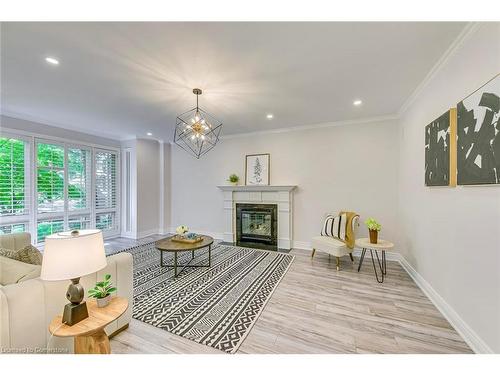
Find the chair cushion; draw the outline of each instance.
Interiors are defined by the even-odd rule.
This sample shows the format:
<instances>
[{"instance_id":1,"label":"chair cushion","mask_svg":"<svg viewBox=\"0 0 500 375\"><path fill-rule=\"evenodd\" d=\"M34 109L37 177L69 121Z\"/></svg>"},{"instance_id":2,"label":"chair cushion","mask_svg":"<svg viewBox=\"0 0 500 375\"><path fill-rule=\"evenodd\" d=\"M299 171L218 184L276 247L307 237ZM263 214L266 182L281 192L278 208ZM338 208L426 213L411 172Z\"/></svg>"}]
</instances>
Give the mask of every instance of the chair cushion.
<instances>
[{"instance_id":1,"label":"chair cushion","mask_svg":"<svg viewBox=\"0 0 500 375\"><path fill-rule=\"evenodd\" d=\"M327 236L317 236L312 238L312 242L313 246L321 247L338 248L346 247L345 243L335 238Z\"/></svg>"},{"instance_id":2,"label":"chair cushion","mask_svg":"<svg viewBox=\"0 0 500 375\"><path fill-rule=\"evenodd\" d=\"M348 254L353 251L347 247L344 242L341 241L332 237L324 236L317 236L312 238L312 246L316 251L323 252L330 254L334 256L343 256Z\"/></svg>"}]
</instances>

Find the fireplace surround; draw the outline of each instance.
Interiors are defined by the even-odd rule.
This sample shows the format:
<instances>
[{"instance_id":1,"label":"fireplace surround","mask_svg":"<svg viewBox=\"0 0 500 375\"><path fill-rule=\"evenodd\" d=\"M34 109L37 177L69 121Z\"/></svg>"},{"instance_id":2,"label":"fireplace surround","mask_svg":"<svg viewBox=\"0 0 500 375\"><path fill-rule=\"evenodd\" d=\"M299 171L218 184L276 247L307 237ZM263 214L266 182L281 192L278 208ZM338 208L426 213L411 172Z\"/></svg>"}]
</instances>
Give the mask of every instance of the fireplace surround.
<instances>
[{"instance_id":1,"label":"fireplace surround","mask_svg":"<svg viewBox=\"0 0 500 375\"><path fill-rule=\"evenodd\" d=\"M259 185L241 186L226 185L217 187L223 192L224 228L223 241L237 244L237 233L236 204L243 204L266 205L277 205L277 220L276 227L277 245L278 249L291 250L293 241L293 194L297 186L293 185Z\"/></svg>"}]
</instances>

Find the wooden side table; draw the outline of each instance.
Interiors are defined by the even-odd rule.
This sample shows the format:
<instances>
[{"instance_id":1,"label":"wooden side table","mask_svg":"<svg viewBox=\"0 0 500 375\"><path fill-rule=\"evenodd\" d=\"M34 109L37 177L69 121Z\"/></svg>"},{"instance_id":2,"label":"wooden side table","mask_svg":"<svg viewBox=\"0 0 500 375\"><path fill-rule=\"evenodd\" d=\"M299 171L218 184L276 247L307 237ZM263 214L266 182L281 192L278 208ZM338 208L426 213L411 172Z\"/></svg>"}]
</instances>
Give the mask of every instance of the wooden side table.
<instances>
[{"instance_id":1,"label":"wooden side table","mask_svg":"<svg viewBox=\"0 0 500 375\"><path fill-rule=\"evenodd\" d=\"M62 316L58 315L52 320L49 326L49 332L55 336L62 337L74 337L74 350L75 354L110 354L111 350L108 335L103 331L106 326L121 316L128 309L128 300L121 297L113 297L108 306L101 308L97 307L96 299L87 300L87 305L89 317L72 326L62 324Z\"/></svg>"},{"instance_id":2,"label":"wooden side table","mask_svg":"<svg viewBox=\"0 0 500 375\"><path fill-rule=\"evenodd\" d=\"M379 238L376 244L371 244L369 238L360 238L355 241L355 246L362 249L362 253L360 259L358 267L358 272L360 271L366 252L366 250L370 250L373 267L377 281L380 283L383 283L384 277L387 273L386 255L385 251L394 247L394 243ZM374 250L380 270L381 274L381 278L380 280L376 269L373 252ZM381 250L382 256L381 254L382 260L381 262L378 254L378 250Z\"/></svg>"}]
</instances>

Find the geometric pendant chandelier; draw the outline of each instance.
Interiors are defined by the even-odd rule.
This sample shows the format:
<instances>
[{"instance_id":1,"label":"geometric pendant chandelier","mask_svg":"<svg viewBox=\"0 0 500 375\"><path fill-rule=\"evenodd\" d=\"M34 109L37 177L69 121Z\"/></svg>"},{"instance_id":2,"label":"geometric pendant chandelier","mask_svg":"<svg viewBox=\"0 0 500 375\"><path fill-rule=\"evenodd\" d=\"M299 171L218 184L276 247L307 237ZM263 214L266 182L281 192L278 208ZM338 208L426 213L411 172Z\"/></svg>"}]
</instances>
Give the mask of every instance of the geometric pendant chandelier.
<instances>
[{"instance_id":1,"label":"geometric pendant chandelier","mask_svg":"<svg viewBox=\"0 0 500 375\"><path fill-rule=\"evenodd\" d=\"M194 88L193 92L196 96L196 107L181 114L176 119L176 124L174 136L174 142L186 151L198 159L214 147L219 140L220 133L222 129L222 124L209 113L198 107L198 96L202 94L202 89Z\"/></svg>"}]
</instances>

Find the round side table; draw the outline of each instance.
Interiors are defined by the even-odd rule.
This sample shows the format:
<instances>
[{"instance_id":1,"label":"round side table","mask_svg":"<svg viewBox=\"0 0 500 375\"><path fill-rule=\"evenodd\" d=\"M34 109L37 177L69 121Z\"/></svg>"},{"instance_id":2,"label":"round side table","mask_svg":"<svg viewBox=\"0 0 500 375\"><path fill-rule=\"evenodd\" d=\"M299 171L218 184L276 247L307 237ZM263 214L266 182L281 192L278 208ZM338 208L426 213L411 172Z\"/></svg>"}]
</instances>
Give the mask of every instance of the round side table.
<instances>
[{"instance_id":1,"label":"round side table","mask_svg":"<svg viewBox=\"0 0 500 375\"><path fill-rule=\"evenodd\" d=\"M377 244L370 243L369 238L360 238L355 241L355 246L362 249L362 253L360 259L358 267L358 273L360 270L367 250L370 251L373 267L375 274L376 278L379 283L383 283L384 277L387 273L386 255L385 251L394 247L393 243L379 238ZM381 279L379 279L375 263L373 251L375 251L375 253L380 270L381 275ZM381 255L382 261L379 257L378 250L380 250L382 254Z\"/></svg>"},{"instance_id":2,"label":"round side table","mask_svg":"<svg viewBox=\"0 0 500 375\"><path fill-rule=\"evenodd\" d=\"M74 337L74 350L75 354L110 354L111 350L108 335L103 331L106 326L121 316L128 309L128 300L121 297L113 297L108 306L101 308L97 307L96 299L90 299L86 301L89 315L89 317L71 326L62 323L62 316L58 315L52 320L49 326L50 333L59 337Z\"/></svg>"}]
</instances>

